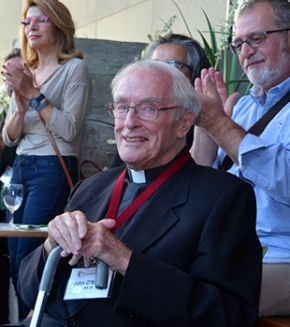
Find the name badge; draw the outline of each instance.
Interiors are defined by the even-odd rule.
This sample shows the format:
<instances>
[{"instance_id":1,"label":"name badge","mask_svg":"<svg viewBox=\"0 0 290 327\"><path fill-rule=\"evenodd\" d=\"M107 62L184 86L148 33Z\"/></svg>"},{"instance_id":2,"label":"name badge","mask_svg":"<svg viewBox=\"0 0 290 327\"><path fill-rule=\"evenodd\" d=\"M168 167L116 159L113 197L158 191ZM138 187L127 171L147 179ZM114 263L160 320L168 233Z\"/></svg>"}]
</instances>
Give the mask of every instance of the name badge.
<instances>
[{"instance_id":1,"label":"name badge","mask_svg":"<svg viewBox=\"0 0 290 327\"><path fill-rule=\"evenodd\" d=\"M107 288L103 289L99 289L95 287L95 283L96 267L90 267L86 268L73 268L69 279L67 284L66 289L64 296L64 300L87 299L106 298L110 297L110 292L115 274L116 273L109 268L108 279L108 284Z\"/></svg>"}]
</instances>

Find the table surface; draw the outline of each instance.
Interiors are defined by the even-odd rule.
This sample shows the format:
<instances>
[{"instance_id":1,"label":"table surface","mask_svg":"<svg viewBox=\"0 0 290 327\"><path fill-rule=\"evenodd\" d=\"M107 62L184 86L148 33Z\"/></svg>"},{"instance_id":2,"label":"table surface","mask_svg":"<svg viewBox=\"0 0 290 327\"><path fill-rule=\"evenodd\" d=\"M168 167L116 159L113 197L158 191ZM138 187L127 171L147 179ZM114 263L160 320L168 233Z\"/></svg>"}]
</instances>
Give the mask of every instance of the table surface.
<instances>
[{"instance_id":1,"label":"table surface","mask_svg":"<svg viewBox=\"0 0 290 327\"><path fill-rule=\"evenodd\" d=\"M16 228L11 227L8 223L0 223L0 237L27 237L46 238L47 236L47 227L39 227L31 225L30 226L29 224L30 228L28 228L27 225L16 225Z\"/></svg>"}]
</instances>

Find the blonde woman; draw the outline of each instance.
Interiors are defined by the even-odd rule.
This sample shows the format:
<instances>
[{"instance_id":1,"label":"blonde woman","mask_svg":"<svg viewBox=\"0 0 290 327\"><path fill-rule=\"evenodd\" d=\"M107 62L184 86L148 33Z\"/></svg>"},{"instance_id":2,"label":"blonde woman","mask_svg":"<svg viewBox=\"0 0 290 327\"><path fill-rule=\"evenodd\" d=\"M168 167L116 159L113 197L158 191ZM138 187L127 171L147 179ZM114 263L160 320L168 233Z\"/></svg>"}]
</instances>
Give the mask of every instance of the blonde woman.
<instances>
[{"instance_id":1,"label":"blonde woman","mask_svg":"<svg viewBox=\"0 0 290 327\"><path fill-rule=\"evenodd\" d=\"M32 1L28 0L21 19L21 28L20 32L21 50L24 63L22 69L10 64L5 64L2 74L7 84L14 90L11 103L3 130L3 141L9 146L17 145L17 154L13 169L12 182L24 185L25 195L23 203L19 210L15 212L15 223L26 224L46 224L56 215L62 212L67 201L70 189L65 175L55 151L50 141L46 130L50 131L68 168L71 177L74 183L78 180L78 158L80 146L82 126L89 102L90 96L90 76L82 53L76 52L74 35L75 27L70 13L64 5L56 0L42 1ZM16 288L20 261L44 240L38 239L11 239L9 246L13 283ZM28 311L20 305L20 318L24 318Z\"/></svg>"}]
</instances>

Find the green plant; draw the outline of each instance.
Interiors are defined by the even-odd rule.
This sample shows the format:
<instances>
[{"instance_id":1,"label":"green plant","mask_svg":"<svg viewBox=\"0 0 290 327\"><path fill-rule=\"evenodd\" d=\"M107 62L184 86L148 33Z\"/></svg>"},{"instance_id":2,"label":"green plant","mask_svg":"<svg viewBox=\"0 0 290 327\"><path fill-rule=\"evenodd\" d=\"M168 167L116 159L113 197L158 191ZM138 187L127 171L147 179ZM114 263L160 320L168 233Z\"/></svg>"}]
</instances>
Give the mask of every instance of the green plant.
<instances>
[{"instance_id":1,"label":"green plant","mask_svg":"<svg viewBox=\"0 0 290 327\"><path fill-rule=\"evenodd\" d=\"M229 94L231 94L239 89L241 83L247 83L247 87L244 93L247 93L250 86L250 84L244 73L239 74L238 70L239 64L237 56L229 53L228 44L232 35L232 28L234 21L235 13L238 7L238 0L232 0L230 6L227 20L220 28L219 32L215 31L205 11L202 9L204 15L207 23L209 37L210 39L210 43L206 40L205 33L207 32L201 32L198 28L197 30L202 40L205 51L212 66L223 74L223 77ZM176 7L185 25L189 35L192 37L192 34L187 23L185 18L178 5L174 0L171 0ZM220 42L217 41L217 34L220 34Z\"/></svg>"},{"instance_id":2,"label":"green plant","mask_svg":"<svg viewBox=\"0 0 290 327\"><path fill-rule=\"evenodd\" d=\"M173 33L173 32L171 28L173 24L177 17L175 14L174 16L170 17L167 22L159 18L164 24L163 28L160 30L155 31L153 35L151 34L147 34L147 36L150 42L152 42L156 40L161 36L165 35L169 33Z\"/></svg>"},{"instance_id":3,"label":"green plant","mask_svg":"<svg viewBox=\"0 0 290 327\"><path fill-rule=\"evenodd\" d=\"M159 17L159 18L164 24L163 28L160 30L156 30L153 35L151 34L147 34L147 37L150 42L154 42L156 40L160 38L160 36L163 36L170 33L174 33L173 32L171 28L173 24L177 17L175 15L171 17L170 16L167 22L163 20ZM146 57L145 54L145 50L142 50L141 53L141 59L143 59Z\"/></svg>"},{"instance_id":4,"label":"green plant","mask_svg":"<svg viewBox=\"0 0 290 327\"><path fill-rule=\"evenodd\" d=\"M2 122L5 120L6 116L9 106L10 98L6 90L6 89L5 85L1 85L0 88L0 122Z\"/></svg>"},{"instance_id":5,"label":"green plant","mask_svg":"<svg viewBox=\"0 0 290 327\"><path fill-rule=\"evenodd\" d=\"M262 246L262 257L264 257L268 249L268 247L266 246Z\"/></svg>"}]
</instances>

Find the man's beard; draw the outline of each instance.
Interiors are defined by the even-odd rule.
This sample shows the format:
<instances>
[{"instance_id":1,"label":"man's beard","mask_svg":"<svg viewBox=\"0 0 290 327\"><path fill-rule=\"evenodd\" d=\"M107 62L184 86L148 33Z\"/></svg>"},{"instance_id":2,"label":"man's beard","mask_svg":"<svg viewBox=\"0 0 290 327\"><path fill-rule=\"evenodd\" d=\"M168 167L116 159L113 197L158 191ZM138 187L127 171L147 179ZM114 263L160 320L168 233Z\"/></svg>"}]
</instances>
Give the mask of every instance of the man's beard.
<instances>
[{"instance_id":1,"label":"man's beard","mask_svg":"<svg viewBox=\"0 0 290 327\"><path fill-rule=\"evenodd\" d=\"M289 65L290 61L290 54L285 43L283 39L278 50L278 55L276 59L277 65L273 68L269 68L267 65L262 68L257 68L249 69L247 75L248 79L252 84L256 85L265 90L267 90L276 84L274 82L279 80L281 75L283 75L284 69Z\"/></svg>"}]
</instances>

